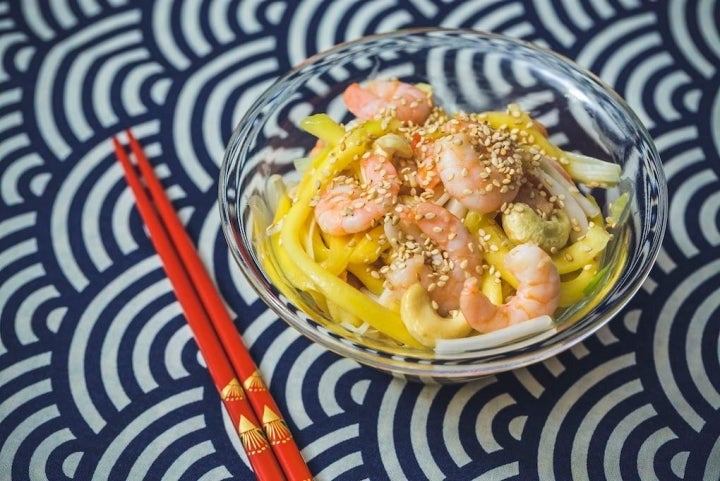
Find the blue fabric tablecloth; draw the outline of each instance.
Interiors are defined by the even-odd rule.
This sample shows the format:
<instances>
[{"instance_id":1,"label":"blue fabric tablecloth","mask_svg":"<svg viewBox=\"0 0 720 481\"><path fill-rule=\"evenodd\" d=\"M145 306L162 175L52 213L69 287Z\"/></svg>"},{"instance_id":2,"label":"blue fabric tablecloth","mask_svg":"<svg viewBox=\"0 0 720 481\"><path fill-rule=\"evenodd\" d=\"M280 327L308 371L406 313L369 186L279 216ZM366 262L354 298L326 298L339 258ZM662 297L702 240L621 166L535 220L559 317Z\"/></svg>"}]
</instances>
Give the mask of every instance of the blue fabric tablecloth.
<instances>
[{"instance_id":1,"label":"blue fabric tablecloth","mask_svg":"<svg viewBox=\"0 0 720 481\"><path fill-rule=\"evenodd\" d=\"M555 480L719 480L720 474L720 2L716 0L451 1L427 0L327 1L195 0L21 0L0 2L0 480L197 480L252 479L252 474L139 217L108 139L129 127L140 137L231 310L317 480ZM599 75L625 98L650 130L665 165L670 194L670 221L663 248L648 280L622 313L595 335L565 353L536 365L464 385L434 386L405 382L340 358L307 341L269 312L243 279L230 257L220 228L216 194L219 166L229 134L251 102L277 77L313 53L358 36L411 26L469 27L519 37L559 51Z\"/></svg>"}]
</instances>

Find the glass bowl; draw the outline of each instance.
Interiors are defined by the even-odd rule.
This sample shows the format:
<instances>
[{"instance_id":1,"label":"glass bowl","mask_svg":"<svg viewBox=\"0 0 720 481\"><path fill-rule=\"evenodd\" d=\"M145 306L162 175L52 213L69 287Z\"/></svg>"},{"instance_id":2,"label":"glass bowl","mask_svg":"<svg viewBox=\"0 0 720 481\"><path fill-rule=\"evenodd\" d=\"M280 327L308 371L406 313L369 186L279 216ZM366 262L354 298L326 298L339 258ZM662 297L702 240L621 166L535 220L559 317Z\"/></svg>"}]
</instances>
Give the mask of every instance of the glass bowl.
<instances>
[{"instance_id":1,"label":"glass bowl","mask_svg":"<svg viewBox=\"0 0 720 481\"><path fill-rule=\"evenodd\" d=\"M667 220L667 189L660 158L646 129L624 101L598 78L558 54L522 41L477 31L433 28L408 30L363 38L337 46L310 58L276 81L251 107L233 133L226 150L219 181L219 198L223 230L232 254L253 288L274 312L302 334L335 353L392 374L426 382L454 382L465 381L531 364L555 355L586 338L614 317L639 289L657 257ZM272 221L271 208L277 201L267 188L272 176L279 175L288 183L299 180L293 162L311 149L316 140L297 126L309 114L324 112L340 122L350 119L342 101L342 93L349 84L376 78L398 78L409 83L422 82L432 85L435 102L450 112L503 110L513 102L546 126L550 140L567 151L574 151L613 162L622 166L622 180L616 188L591 190L604 212L623 193L630 195L621 223L605 253L608 270L588 298L558 315L551 326L526 338L499 345L444 351L412 348L372 338L334 321L318 307L312 297L294 289L281 272L268 276L266 266L275 266L273 259L260 252L267 241L265 229Z\"/></svg>"}]
</instances>

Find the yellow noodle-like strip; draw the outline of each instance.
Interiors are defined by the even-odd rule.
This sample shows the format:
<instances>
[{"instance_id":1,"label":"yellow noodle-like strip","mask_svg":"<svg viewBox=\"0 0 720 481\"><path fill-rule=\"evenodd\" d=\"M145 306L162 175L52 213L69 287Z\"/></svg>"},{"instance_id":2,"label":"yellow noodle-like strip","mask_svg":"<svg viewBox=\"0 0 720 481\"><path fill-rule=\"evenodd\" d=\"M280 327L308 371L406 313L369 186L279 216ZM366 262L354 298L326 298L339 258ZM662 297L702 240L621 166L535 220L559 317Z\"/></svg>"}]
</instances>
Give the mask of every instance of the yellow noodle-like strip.
<instances>
[{"instance_id":1,"label":"yellow noodle-like strip","mask_svg":"<svg viewBox=\"0 0 720 481\"><path fill-rule=\"evenodd\" d=\"M297 198L283 219L280 235L282 247L298 269L308 276L318 291L353 315L366 322L377 330L402 343L417 347L422 347L408 332L401 320L399 314L381 305L326 270L312 259L302 247L299 236L303 225L312 213L311 200L330 179L360 157L370 146L371 141L387 131L387 126L379 121L371 121L363 124L349 132L341 142L330 151L323 161L311 167L303 178L297 190Z\"/></svg>"}]
</instances>

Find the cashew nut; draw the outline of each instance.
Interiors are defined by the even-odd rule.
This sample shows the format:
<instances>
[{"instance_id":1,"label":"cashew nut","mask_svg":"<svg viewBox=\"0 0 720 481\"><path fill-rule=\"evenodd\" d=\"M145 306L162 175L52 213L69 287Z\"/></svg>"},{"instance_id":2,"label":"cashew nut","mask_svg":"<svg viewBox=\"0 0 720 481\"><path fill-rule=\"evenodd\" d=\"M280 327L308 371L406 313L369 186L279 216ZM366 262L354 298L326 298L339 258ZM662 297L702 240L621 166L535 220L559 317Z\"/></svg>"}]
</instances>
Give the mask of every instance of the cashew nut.
<instances>
[{"instance_id":1,"label":"cashew nut","mask_svg":"<svg viewBox=\"0 0 720 481\"><path fill-rule=\"evenodd\" d=\"M463 315L458 311L450 317L446 318L439 315L433 307L427 292L419 282L409 287L402 297L400 314L402 320L412 337L425 346L434 347L437 340L466 337L471 333L472 329L467 323Z\"/></svg>"},{"instance_id":2,"label":"cashew nut","mask_svg":"<svg viewBox=\"0 0 720 481\"><path fill-rule=\"evenodd\" d=\"M554 212L549 219L544 219L528 205L523 203L515 203L512 208L505 211L502 216L502 225L509 239L516 244L533 243L547 251L564 247L568 241L571 229L571 225L567 214L561 210Z\"/></svg>"},{"instance_id":3,"label":"cashew nut","mask_svg":"<svg viewBox=\"0 0 720 481\"><path fill-rule=\"evenodd\" d=\"M412 157L413 153L410 143L406 138L398 134L392 133L388 133L375 140L375 144L383 150L387 154L391 156L396 155L403 158L408 158Z\"/></svg>"}]
</instances>

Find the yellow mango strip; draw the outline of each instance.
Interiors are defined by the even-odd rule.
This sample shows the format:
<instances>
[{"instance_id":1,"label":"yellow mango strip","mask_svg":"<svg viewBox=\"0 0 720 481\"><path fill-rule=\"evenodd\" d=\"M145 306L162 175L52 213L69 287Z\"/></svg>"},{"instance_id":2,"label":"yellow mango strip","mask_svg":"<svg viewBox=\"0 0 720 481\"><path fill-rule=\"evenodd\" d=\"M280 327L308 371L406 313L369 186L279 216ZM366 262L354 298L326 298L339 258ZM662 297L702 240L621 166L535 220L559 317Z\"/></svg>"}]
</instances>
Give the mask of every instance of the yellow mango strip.
<instances>
[{"instance_id":1,"label":"yellow mango strip","mask_svg":"<svg viewBox=\"0 0 720 481\"><path fill-rule=\"evenodd\" d=\"M334 302L329 299L326 299L327 311L333 320L339 323L343 323L358 327L362 324L362 320L345 309L339 304Z\"/></svg>"},{"instance_id":2,"label":"yellow mango strip","mask_svg":"<svg viewBox=\"0 0 720 481\"><path fill-rule=\"evenodd\" d=\"M379 296L384 291L384 284L383 280L372 276L367 264L361 263L349 263L346 270L351 273L372 293Z\"/></svg>"},{"instance_id":3,"label":"yellow mango strip","mask_svg":"<svg viewBox=\"0 0 720 481\"><path fill-rule=\"evenodd\" d=\"M381 225L369 231L352 235L337 236L323 232L316 235L318 241L314 243L315 253L315 260L320 262L323 267L337 275L344 271L349 263L358 263L371 264L378 259L382 251L380 247L380 236L385 232Z\"/></svg>"},{"instance_id":4,"label":"yellow mango strip","mask_svg":"<svg viewBox=\"0 0 720 481\"><path fill-rule=\"evenodd\" d=\"M358 327L362 324L361 320L350 312L343 308L341 304L334 302L331 298L326 298L326 312L328 312L333 320L339 323L345 323L353 326ZM347 272L343 272L338 276L343 282L347 282Z\"/></svg>"},{"instance_id":5,"label":"yellow mango strip","mask_svg":"<svg viewBox=\"0 0 720 481\"><path fill-rule=\"evenodd\" d=\"M382 253L384 249L381 245L381 240L384 236L384 230L383 226L378 226L364 233L359 234L355 236L355 245L352 251L349 261L351 263L359 263L370 264L376 261Z\"/></svg>"},{"instance_id":6,"label":"yellow mango strip","mask_svg":"<svg viewBox=\"0 0 720 481\"><path fill-rule=\"evenodd\" d=\"M486 297L495 305L502 305L504 300L502 289L502 283L492 274L488 271L484 271L481 281L481 290Z\"/></svg>"},{"instance_id":7,"label":"yellow mango strip","mask_svg":"<svg viewBox=\"0 0 720 481\"><path fill-rule=\"evenodd\" d=\"M307 198L306 206L309 210L309 203L313 196L321 191L323 187L339 173L350 166L357 164L360 158L370 147L371 142L385 133L394 132L398 129L399 125L397 121L386 122L377 120L363 123L349 132L335 145L329 146L321 150L317 157L313 158L312 164L302 177L297 188L296 198Z\"/></svg>"},{"instance_id":8,"label":"yellow mango strip","mask_svg":"<svg viewBox=\"0 0 720 481\"><path fill-rule=\"evenodd\" d=\"M327 246L323 238L323 234L321 230L317 228L314 228L312 234L311 251L306 248L306 252L317 262L322 263L326 261L331 255L330 249Z\"/></svg>"},{"instance_id":9,"label":"yellow mango strip","mask_svg":"<svg viewBox=\"0 0 720 481\"><path fill-rule=\"evenodd\" d=\"M588 264L592 264L594 258L606 248L611 236L602 226L594 222L589 225L587 233L579 240L567 246L551 256L560 274L567 274L582 268Z\"/></svg>"},{"instance_id":10,"label":"yellow mango strip","mask_svg":"<svg viewBox=\"0 0 720 481\"><path fill-rule=\"evenodd\" d=\"M318 113L304 118L300 123L300 128L320 139L328 145L336 145L342 138L345 134L345 130L343 126L334 121L331 117L324 113Z\"/></svg>"},{"instance_id":11,"label":"yellow mango strip","mask_svg":"<svg viewBox=\"0 0 720 481\"><path fill-rule=\"evenodd\" d=\"M483 257L486 263L500 273L501 278L511 285L512 287L517 288L518 283L514 276L505 266L504 259L513 245L499 225L491 218L473 211L469 211L464 218L464 222L470 231L478 237L480 245L484 247Z\"/></svg>"},{"instance_id":12,"label":"yellow mango strip","mask_svg":"<svg viewBox=\"0 0 720 481\"><path fill-rule=\"evenodd\" d=\"M282 247L298 269L311 278L315 288L327 298L332 300L379 331L400 342L418 348L423 347L408 332L401 320L399 314L379 304L361 292L327 271L313 260L301 246L299 235L303 224L312 213L311 200L322 187L333 177L361 156L369 147L369 142L387 131L388 126L378 121L371 121L363 124L349 132L341 142L331 150L318 167L309 169L298 188L297 198L283 219L280 237Z\"/></svg>"},{"instance_id":13,"label":"yellow mango strip","mask_svg":"<svg viewBox=\"0 0 720 481\"><path fill-rule=\"evenodd\" d=\"M302 279L296 279L288 280L292 275L285 271L283 266L278 262L278 257L273 251L272 245L274 236L268 236L266 232L269 222L269 214L259 198L257 199L251 198L249 202L251 210L253 214L253 222L254 236L260 261L264 268L265 272L274 286L293 303L298 306L304 305L305 301L301 297L295 285L291 284L292 281L303 282ZM311 289L305 289L310 295L324 304L324 298L320 299ZM284 208L281 202L280 209ZM287 266L292 267L292 263Z\"/></svg>"},{"instance_id":14,"label":"yellow mango strip","mask_svg":"<svg viewBox=\"0 0 720 481\"><path fill-rule=\"evenodd\" d=\"M538 128L531 117L525 112L518 109L515 114L504 112L489 112L481 114L481 118L487 121L492 128L497 130L506 127L511 130L514 129L528 133L527 139L529 143L523 145L533 146L544 151L548 155L557 159L563 159L565 155L563 150L557 147L546 138L544 133ZM521 142L524 140L520 137Z\"/></svg>"},{"instance_id":15,"label":"yellow mango strip","mask_svg":"<svg viewBox=\"0 0 720 481\"><path fill-rule=\"evenodd\" d=\"M576 277L570 280L564 281L560 283L559 307L567 307L580 301L587 296L585 291L588 286L600 269L599 259L591 259L591 262L586 264L587 268L583 268Z\"/></svg>"},{"instance_id":16,"label":"yellow mango strip","mask_svg":"<svg viewBox=\"0 0 720 481\"><path fill-rule=\"evenodd\" d=\"M322 233L322 238L327 246L327 258L321 262L321 266L328 271L336 275L341 274L346 268L352 253L351 240L356 237L352 235L342 236L338 236Z\"/></svg>"},{"instance_id":17,"label":"yellow mango strip","mask_svg":"<svg viewBox=\"0 0 720 481\"><path fill-rule=\"evenodd\" d=\"M312 281L302 270L298 269L294 262L290 259L286 251L281 247L280 232L276 232L270 236L270 244L279 268L291 284L302 290L310 290L314 289L314 285ZM282 226L285 216L289 211L292 204L288 196L286 195L280 199L275 216L274 224Z\"/></svg>"}]
</instances>

